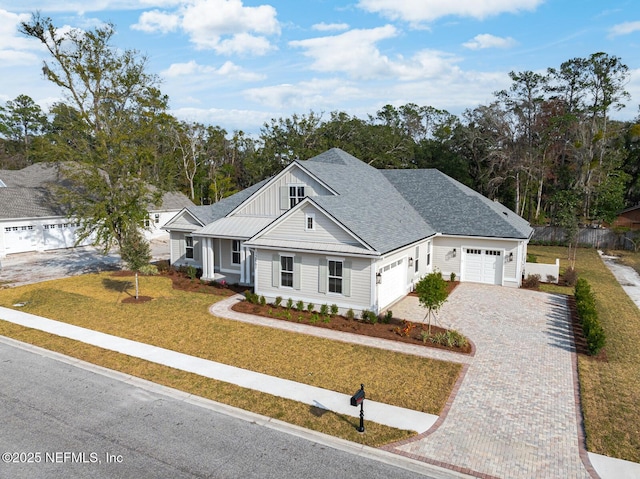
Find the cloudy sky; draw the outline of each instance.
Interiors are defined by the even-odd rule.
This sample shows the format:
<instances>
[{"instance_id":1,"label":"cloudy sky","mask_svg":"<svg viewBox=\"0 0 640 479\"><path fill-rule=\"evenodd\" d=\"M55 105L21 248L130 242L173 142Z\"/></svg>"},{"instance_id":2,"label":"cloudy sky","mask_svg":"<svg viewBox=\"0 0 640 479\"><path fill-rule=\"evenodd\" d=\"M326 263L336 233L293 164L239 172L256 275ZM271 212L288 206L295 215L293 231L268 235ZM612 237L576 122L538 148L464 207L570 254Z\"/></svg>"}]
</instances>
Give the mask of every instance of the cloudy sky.
<instances>
[{"instance_id":1,"label":"cloudy sky","mask_svg":"<svg viewBox=\"0 0 640 479\"><path fill-rule=\"evenodd\" d=\"M342 111L365 118L387 104L400 105L411 102L447 110L455 114L492 100L494 91L509 87L508 71L542 71L575 57L585 57L600 51L620 57L631 71L627 90L633 95L626 108L614 115L620 119L636 118L640 101L640 2L633 0L401 0L0 0L0 103L24 93L46 108L60 97L60 91L41 77L42 60L47 58L42 46L18 33L18 25L36 11L53 19L54 24L88 29L107 21L114 23L117 31L114 43L118 47L137 50L149 57L148 70L162 78L162 91L169 96L171 110L178 118L256 133L265 121L297 113Z\"/></svg>"}]
</instances>

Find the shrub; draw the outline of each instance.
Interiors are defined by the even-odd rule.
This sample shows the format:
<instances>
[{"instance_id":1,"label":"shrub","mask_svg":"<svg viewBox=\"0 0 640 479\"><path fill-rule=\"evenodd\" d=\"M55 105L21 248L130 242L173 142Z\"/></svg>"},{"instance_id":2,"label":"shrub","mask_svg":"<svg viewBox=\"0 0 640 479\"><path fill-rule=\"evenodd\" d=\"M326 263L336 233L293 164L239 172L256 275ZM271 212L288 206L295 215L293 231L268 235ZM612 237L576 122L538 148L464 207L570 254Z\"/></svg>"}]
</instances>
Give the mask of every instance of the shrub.
<instances>
[{"instance_id":1,"label":"shrub","mask_svg":"<svg viewBox=\"0 0 640 479\"><path fill-rule=\"evenodd\" d=\"M361 316L362 321L368 322L373 324L377 323L378 319L378 318L375 312L366 309L362 311Z\"/></svg>"},{"instance_id":2,"label":"shrub","mask_svg":"<svg viewBox=\"0 0 640 479\"><path fill-rule=\"evenodd\" d=\"M319 321L319 317L318 313L313 313L309 321L311 323L317 323Z\"/></svg>"},{"instance_id":3,"label":"shrub","mask_svg":"<svg viewBox=\"0 0 640 479\"><path fill-rule=\"evenodd\" d=\"M292 298L288 298L286 305L287 309L292 309L294 303Z\"/></svg>"},{"instance_id":4,"label":"shrub","mask_svg":"<svg viewBox=\"0 0 640 479\"><path fill-rule=\"evenodd\" d=\"M573 268L569 267L565 270L564 275L564 280L566 285L568 286L572 286L576 285L577 280L578 276L576 270Z\"/></svg>"},{"instance_id":5,"label":"shrub","mask_svg":"<svg viewBox=\"0 0 640 479\"><path fill-rule=\"evenodd\" d=\"M258 295L248 290L244 292L245 300L252 304L258 304Z\"/></svg>"},{"instance_id":6,"label":"shrub","mask_svg":"<svg viewBox=\"0 0 640 479\"><path fill-rule=\"evenodd\" d=\"M416 326L415 324L409 321L405 320L402 321L402 326L397 326L399 327L394 328L394 332L399 335L405 337L406 337L410 336L413 330Z\"/></svg>"},{"instance_id":7,"label":"shrub","mask_svg":"<svg viewBox=\"0 0 640 479\"><path fill-rule=\"evenodd\" d=\"M280 307L283 298L281 296L277 296L274 301L274 306L276 307Z\"/></svg>"},{"instance_id":8,"label":"shrub","mask_svg":"<svg viewBox=\"0 0 640 479\"><path fill-rule=\"evenodd\" d=\"M189 279L193 280L195 279L197 274L197 270L193 265L189 265L186 269L186 274Z\"/></svg>"},{"instance_id":9,"label":"shrub","mask_svg":"<svg viewBox=\"0 0 640 479\"><path fill-rule=\"evenodd\" d=\"M532 289L538 289L540 282L541 276L538 274L532 274L534 275L529 275L523 280L522 285L523 288Z\"/></svg>"},{"instance_id":10,"label":"shrub","mask_svg":"<svg viewBox=\"0 0 640 479\"><path fill-rule=\"evenodd\" d=\"M159 274L159 271L157 266L152 264L148 264L143 266L139 269L140 274L150 276Z\"/></svg>"},{"instance_id":11,"label":"shrub","mask_svg":"<svg viewBox=\"0 0 640 479\"><path fill-rule=\"evenodd\" d=\"M456 280L456 276L455 272L451 272L450 275L450 280L451 282L455 282Z\"/></svg>"},{"instance_id":12,"label":"shrub","mask_svg":"<svg viewBox=\"0 0 640 479\"><path fill-rule=\"evenodd\" d=\"M285 319L289 321L292 319L291 313L290 311L286 311L285 314Z\"/></svg>"},{"instance_id":13,"label":"shrub","mask_svg":"<svg viewBox=\"0 0 640 479\"><path fill-rule=\"evenodd\" d=\"M391 310L387 310L384 315L382 319L382 322L385 324L389 324L391 321L393 317L393 314Z\"/></svg>"},{"instance_id":14,"label":"shrub","mask_svg":"<svg viewBox=\"0 0 640 479\"><path fill-rule=\"evenodd\" d=\"M301 300L300 300L296 302L296 309L299 311L303 311L304 309L304 302Z\"/></svg>"},{"instance_id":15,"label":"shrub","mask_svg":"<svg viewBox=\"0 0 640 479\"><path fill-rule=\"evenodd\" d=\"M266 299L262 294L259 298L259 303L261 306L265 306L266 304Z\"/></svg>"},{"instance_id":16,"label":"shrub","mask_svg":"<svg viewBox=\"0 0 640 479\"><path fill-rule=\"evenodd\" d=\"M558 280L557 279L554 275L550 274L549 273L546 277L547 282L550 283L554 283Z\"/></svg>"},{"instance_id":17,"label":"shrub","mask_svg":"<svg viewBox=\"0 0 640 479\"><path fill-rule=\"evenodd\" d=\"M337 305L336 304L332 304L330 308L330 311L331 315L337 315L339 311L339 309Z\"/></svg>"},{"instance_id":18,"label":"shrub","mask_svg":"<svg viewBox=\"0 0 640 479\"><path fill-rule=\"evenodd\" d=\"M345 315L348 320L354 320L355 316L354 310L350 308L346 313L346 315Z\"/></svg>"},{"instance_id":19,"label":"shrub","mask_svg":"<svg viewBox=\"0 0 640 479\"><path fill-rule=\"evenodd\" d=\"M308 303L307 306L307 310L309 313L313 312L315 307L314 303Z\"/></svg>"},{"instance_id":20,"label":"shrub","mask_svg":"<svg viewBox=\"0 0 640 479\"><path fill-rule=\"evenodd\" d=\"M329 312L329 306L326 304L322 304L320 308L320 314L325 317L328 316Z\"/></svg>"},{"instance_id":21,"label":"shrub","mask_svg":"<svg viewBox=\"0 0 640 479\"><path fill-rule=\"evenodd\" d=\"M596 301L595 296L588 282L583 278L579 278L576 282L574 290L574 294L578 316L581 324L590 355L596 355L604 347L606 340L605 332L600 323L596 306Z\"/></svg>"}]
</instances>

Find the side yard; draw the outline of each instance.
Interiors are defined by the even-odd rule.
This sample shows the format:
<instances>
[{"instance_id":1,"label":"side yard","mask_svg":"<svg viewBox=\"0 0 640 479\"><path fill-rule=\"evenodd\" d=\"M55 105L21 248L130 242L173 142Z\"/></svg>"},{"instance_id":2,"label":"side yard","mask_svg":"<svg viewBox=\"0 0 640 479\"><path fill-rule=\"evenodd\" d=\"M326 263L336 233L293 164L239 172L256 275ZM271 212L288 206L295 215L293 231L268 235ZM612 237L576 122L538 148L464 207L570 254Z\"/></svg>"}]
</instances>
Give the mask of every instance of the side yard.
<instances>
[{"instance_id":1,"label":"side yard","mask_svg":"<svg viewBox=\"0 0 640 479\"><path fill-rule=\"evenodd\" d=\"M605 347L606 361L599 360L583 355L578 356L581 399L585 424L587 445L589 451L640 463L640 366L640 312L603 263L594 249L579 249L576 266L578 276L588 280L596 296L599 316L607 336L607 343ZM566 248L530 246L529 251L539 257L541 261L549 262L561 258L561 271L568 266ZM570 289L556 287L556 291L572 294Z\"/></svg>"},{"instance_id":2,"label":"side yard","mask_svg":"<svg viewBox=\"0 0 640 479\"><path fill-rule=\"evenodd\" d=\"M170 279L162 277L141 277L141 294L153 297L152 301L136 304L125 304L121 302L130 295L132 279L106 272L0 290L0 305L7 307L24 302L23 311L211 360L340 392L351 395L360 383L366 383L369 399L434 414L440 414L461 371L461 365L338 342L216 318L208 314L208 306L221 298L213 295L172 289ZM306 427L374 446L408 437L411 433L376 425L360 436L355 430L357 419L342 417L300 404L138 360L0 321L0 334L71 355L81 359Z\"/></svg>"}]
</instances>

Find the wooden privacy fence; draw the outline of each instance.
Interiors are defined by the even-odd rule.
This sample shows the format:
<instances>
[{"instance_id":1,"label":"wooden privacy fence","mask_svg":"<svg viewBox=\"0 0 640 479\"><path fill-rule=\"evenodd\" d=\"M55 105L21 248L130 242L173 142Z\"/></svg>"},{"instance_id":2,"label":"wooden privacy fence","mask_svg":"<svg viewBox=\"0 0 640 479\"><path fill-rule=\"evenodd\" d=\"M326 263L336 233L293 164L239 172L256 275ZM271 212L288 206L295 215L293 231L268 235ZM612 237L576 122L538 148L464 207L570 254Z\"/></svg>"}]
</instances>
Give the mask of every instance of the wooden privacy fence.
<instances>
[{"instance_id":1,"label":"wooden privacy fence","mask_svg":"<svg viewBox=\"0 0 640 479\"><path fill-rule=\"evenodd\" d=\"M578 243L581 245L586 245L597 248L608 249L619 249L634 250L635 246L634 243L640 243L640 231L629 231L625 233L617 233L608 228L579 228ZM531 240L537 242L553 244L566 242L566 235L563 228L551 226L533 226L534 232Z\"/></svg>"}]
</instances>

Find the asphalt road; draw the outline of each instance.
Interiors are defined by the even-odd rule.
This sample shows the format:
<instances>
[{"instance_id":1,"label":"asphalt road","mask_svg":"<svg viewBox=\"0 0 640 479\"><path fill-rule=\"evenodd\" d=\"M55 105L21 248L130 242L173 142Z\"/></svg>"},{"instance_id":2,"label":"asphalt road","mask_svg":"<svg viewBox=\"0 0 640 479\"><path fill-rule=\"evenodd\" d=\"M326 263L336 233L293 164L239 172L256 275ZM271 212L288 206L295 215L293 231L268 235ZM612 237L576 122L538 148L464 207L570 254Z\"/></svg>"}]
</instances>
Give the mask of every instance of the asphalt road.
<instances>
[{"instance_id":1,"label":"asphalt road","mask_svg":"<svg viewBox=\"0 0 640 479\"><path fill-rule=\"evenodd\" d=\"M66 478L278 478L360 478L375 479L428 477L418 473L383 462L337 449L248 420L216 411L214 406L203 406L183 401L163 387L140 387L137 380L124 382L119 375L92 370L0 342L0 478Z\"/></svg>"}]
</instances>

